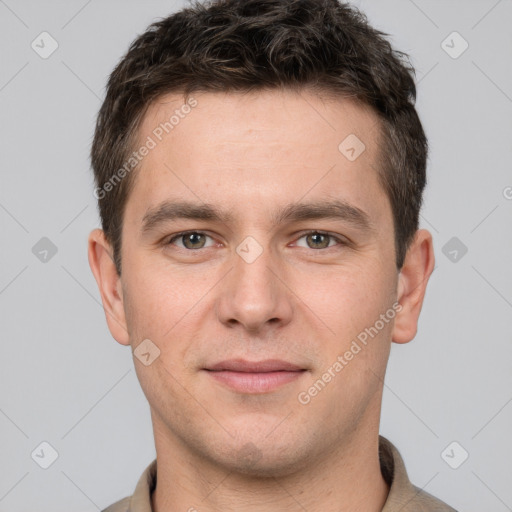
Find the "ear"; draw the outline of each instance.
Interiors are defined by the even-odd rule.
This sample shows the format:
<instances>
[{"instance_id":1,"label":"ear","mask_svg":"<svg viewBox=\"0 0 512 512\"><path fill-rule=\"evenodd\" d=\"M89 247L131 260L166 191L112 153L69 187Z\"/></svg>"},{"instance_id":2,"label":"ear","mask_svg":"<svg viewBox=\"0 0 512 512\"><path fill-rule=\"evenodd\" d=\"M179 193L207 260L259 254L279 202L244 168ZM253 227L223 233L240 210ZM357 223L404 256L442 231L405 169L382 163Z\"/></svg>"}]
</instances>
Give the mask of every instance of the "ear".
<instances>
[{"instance_id":1,"label":"ear","mask_svg":"<svg viewBox=\"0 0 512 512\"><path fill-rule=\"evenodd\" d=\"M121 279L117 272L113 259L110 245L106 239L103 230L99 229L95 229L90 234L88 240L88 253L89 263L99 288L109 330L116 341L123 345L129 345L129 337L126 322L122 292Z\"/></svg>"},{"instance_id":2,"label":"ear","mask_svg":"<svg viewBox=\"0 0 512 512\"><path fill-rule=\"evenodd\" d=\"M392 341L398 343L406 343L412 340L416 334L419 315L422 307L428 281L433 270L435 261L433 247L432 236L427 230L421 229L416 232L415 237L406 254L405 261L399 274L397 300L403 308L396 314L392 337Z\"/></svg>"}]
</instances>

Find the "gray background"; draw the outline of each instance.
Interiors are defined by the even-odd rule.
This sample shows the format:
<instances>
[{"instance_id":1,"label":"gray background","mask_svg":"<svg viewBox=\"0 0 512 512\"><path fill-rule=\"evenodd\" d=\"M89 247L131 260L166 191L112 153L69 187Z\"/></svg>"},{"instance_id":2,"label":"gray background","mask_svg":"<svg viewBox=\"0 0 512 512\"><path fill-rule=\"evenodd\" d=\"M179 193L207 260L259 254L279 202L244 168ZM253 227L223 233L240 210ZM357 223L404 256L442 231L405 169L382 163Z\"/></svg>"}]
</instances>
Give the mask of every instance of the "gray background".
<instances>
[{"instance_id":1,"label":"gray background","mask_svg":"<svg viewBox=\"0 0 512 512\"><path fill-rule=\"evenodd\" d=\"M181 1L52 1L0 0L0 34L2 59L0 69L1 159L0 217L2 240L0 259L0 303L2 335L0 365L0 512L60 512L97 510L132 492L142 471L155 455L148 406L136 378L129 348L116 344L107 329L98 291L86 257L86 236L98 223L88 156L96 114L102 99L107 76L135 36L151 22L183 6ZM510 164L512 153L512 1L365 0L357 3L376 27L391 34L396 47L410 54L418 76L418 108L430 141L429 182L421 223L434 234L437 265L429 286L418 335L412 343L393 347L386 382L381 431L401 449L412 481L462 511L512 511L511 465L512 375L511 367L512 257L512 175ZM43 30L49 32L60 46L48 59L41 58L30 46ZM58 452L58 459L46 470L39 466L51 454L38 446L45 440ZM57 254L39 252L47 246L46 236L57 248ZM450 33L458 31L470 47L456 59L465 42ZM465 449L470 457L455 470L463 459Z\"/></svg>"}]
</instances>

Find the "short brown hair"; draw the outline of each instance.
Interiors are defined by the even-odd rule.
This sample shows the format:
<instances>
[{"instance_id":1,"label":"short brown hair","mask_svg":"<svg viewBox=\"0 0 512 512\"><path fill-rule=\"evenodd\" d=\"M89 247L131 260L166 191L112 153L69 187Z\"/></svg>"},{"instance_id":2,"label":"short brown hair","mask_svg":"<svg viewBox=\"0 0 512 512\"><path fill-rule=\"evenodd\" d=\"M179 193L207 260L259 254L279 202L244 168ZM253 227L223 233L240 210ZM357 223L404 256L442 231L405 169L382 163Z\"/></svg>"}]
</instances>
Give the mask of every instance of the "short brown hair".
<instances>
[{"instance_id":1,"label":"short brown hair","mask_svg":"<svg viewBox=\"0 0 512 512\"><path fill-rule=\"evenodd\" d=\"M396 265L401 268L408 247L418 227L418 220L426 178L427 141L414 105L416 97L413 69L404 53L394 50L382 32L370 27L365 16L354 7L336 0L217 0L202 2L193 0L190 6L152 25L134 41L109 78L105 100L99 112L91 152L91 157L97 190L110 181L132 152L140 123L149 105L158 98L171 92L181 92L187 97L194 91L246 92L277 88L300 89L309 88L342 97L351 97L371 107L381 121L382 140L380 181L391 203L395 230ZM109 196L97 197L103 230L112 248L117 271L121 273L121 236L125 206L134 182L134 174L129 174L109 189Z\"/></svg>"}]
</instances>

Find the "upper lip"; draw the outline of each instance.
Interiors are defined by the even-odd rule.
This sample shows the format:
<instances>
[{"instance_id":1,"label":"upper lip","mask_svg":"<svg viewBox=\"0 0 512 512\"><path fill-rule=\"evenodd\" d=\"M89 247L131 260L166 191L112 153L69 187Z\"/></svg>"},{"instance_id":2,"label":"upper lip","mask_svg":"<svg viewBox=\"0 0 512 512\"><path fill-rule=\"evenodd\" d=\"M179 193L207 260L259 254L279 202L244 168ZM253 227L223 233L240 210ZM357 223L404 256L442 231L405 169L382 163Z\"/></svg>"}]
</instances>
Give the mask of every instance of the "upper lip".
<instances>
[{"instance_id":1,"label":"upper lip","mask_svg":"<svg viewBox=\"0 0 512 512\"><path fill-rule=\"evenodd\" d=\"M305 369L284 360L271 359L259 361L249 361L242 359L233 359L219 362L204 369L214 371L229 371L255 373L259 373L279 371L300 371Z\"/></svg>"}]
</instances>

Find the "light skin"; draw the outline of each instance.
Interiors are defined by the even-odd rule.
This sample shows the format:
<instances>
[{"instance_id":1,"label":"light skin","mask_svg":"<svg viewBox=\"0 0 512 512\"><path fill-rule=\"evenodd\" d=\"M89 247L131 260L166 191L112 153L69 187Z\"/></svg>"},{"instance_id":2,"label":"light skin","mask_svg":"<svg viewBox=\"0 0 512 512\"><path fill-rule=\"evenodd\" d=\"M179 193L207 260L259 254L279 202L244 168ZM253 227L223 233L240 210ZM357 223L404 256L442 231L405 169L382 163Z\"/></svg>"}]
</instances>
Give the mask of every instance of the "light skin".
<instances>
[{"instance_id":1,"label":"light skin","mask_svg":"<svg viewBox=\"0 0 512 512\"><path fill-rule=\"evenodd\" d=\"M431 233L418 230L400 272L396 266L393 219L390 203L378 179L380 131L375 113L347 99L328 100L310 91L267 91L247 94L202 93L194 95L198 104L142 161L123 217L121 277L116 273L111 248L99 228L89 236L89 261L101 293L109 329L118 343L136 348L146 338L159 348L161 354L147 367L134 357L136 373L150 405L157 456L157 486L152 498L155 512L196 511L250 512L315 510L377 512L383 508L389 489L381 474L378 456L378 435L383 383L391 342L406 343L414 337L427 283L434 265ZM305 369L292 381L266 392L239 392L216 380L206 368L218 362L235 358L253 361L280 359ZM305 405L298 400L299 393L308 390L348 349L357 335L374 324L399 301L402 309ZM140 142L184 103L183 96L171 94L150 105L139 131ZM151 215L164 203L185 202L231 214L220 219L167 218ZM324 203L340 217L279 215L290 205ZM367 147L354 162L338 151L339 143L354 133ZM249 250L262 253L250 263L236 251L248 235L256 241ZM176 237L182 231L197 231L196 238ZM343 203L336 211L332 201Z\"/></svg>"}]
</instances>

